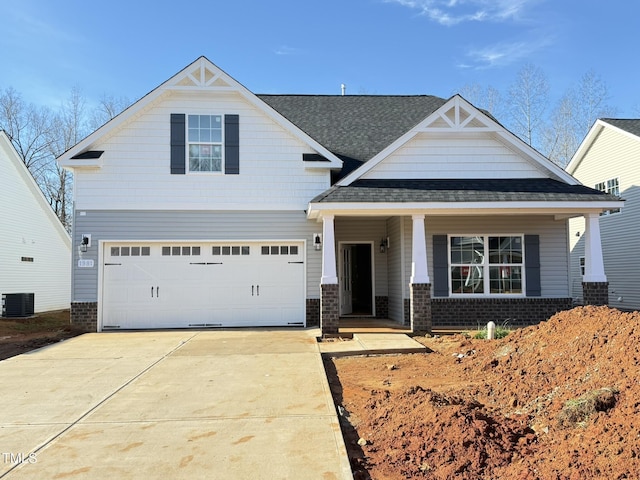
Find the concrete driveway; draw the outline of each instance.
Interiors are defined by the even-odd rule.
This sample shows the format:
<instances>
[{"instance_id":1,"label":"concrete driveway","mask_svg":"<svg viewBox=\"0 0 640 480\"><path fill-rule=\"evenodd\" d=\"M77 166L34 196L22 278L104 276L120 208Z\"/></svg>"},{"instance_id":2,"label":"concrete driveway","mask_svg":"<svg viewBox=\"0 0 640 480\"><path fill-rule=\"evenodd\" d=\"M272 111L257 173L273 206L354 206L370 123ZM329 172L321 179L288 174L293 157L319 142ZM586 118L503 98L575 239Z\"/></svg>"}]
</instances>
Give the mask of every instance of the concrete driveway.
<instances>
[{"instance_id":1,"label":"concrete driveway","mask_svg":"<svg viewBox=\"0 0 640 480\"><path fill-rule=\"evenodd\" d=\"M86 334L55 345L0 362L0 477L11 479L100 479L153 478L264 479L352 479L349 463L322 364L314 330L223 330L198 332L187 331Z\"/></svg>"}]
</instances>

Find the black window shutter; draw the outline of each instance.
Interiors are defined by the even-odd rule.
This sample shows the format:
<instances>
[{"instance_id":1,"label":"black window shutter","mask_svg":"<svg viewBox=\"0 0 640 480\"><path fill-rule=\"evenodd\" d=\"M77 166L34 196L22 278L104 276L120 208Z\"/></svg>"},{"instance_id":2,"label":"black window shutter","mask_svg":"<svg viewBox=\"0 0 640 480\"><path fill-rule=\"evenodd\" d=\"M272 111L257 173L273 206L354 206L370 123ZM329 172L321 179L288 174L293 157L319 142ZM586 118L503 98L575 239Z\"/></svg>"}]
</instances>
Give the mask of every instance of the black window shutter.
<instances>
[{"instance_id":1,"label":"black window shutter","mask_svg":"<svg viewBox=\"0 0 640 480\"><path fill-rule=\"evenodd\" d=\"M171 156L170 164L171 168L171 174L185 174L186 164L186 139L185 118L185 114L171 114L171 130L170 134Z\"/></svg>"},{"instance_id":2,"label":"black window shutter","mask_svg":"<svg viewBox=\"0 0 640 480\"><path fill-rule=\"evenodd\" d=\"M225 174L239 174L239 115L233 114L224 116L225 128Z\"/></svg>"},{"instance_id":3,"label":"black window shutter","mask_svg":"<svg viewBox=\"0 0 640 480\"><path fill-rule=\"evenodd\" d=\"M433 235L433 251L434 275L433 284L435 297L449 297L449 274L447 235Z\"/></svg>"},{"instance_id":4,"label":"black window shutter","mask_svg":"<svg viewBox=\"0 0 640 480\"><path fill-rule=\"evenodd\" d=\"M541 296L540 260L539 237L538 235L525 235L524 239L525 261L526 289L526 297L532 297Z\"/></svg>"}]
</instances>

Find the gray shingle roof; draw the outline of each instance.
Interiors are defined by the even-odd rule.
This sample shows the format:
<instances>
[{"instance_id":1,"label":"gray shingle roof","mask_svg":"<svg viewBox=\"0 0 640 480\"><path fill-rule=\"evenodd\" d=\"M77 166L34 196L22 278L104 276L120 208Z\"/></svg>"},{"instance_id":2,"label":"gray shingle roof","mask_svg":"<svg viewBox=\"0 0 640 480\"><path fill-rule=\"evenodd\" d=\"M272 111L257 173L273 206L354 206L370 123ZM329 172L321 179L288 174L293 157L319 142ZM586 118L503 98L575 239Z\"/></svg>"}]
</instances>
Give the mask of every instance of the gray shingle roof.
<instances>
[{"instance_id":1,"label":"gray shingle roof","mask_svg":"<svg viewBox=\"0 0 640 480\"><path fill-rule=\"evenodd\" d=\"M256 95L261 99L330 151L343 159L364 162L370 159L444 104L447 100L433 96L346 95L342 96L320 95Z\"/></svg>"},{"instance_id":2,"label":"gray shingle roof","mask_svg":"<svg viewBox=\"0 0 640 480\"><path fill-rule=\"evenodd\" d=\"M606 118L602 118L601 120L612 125L628 132L639 137L640 137L640 119L622 119Z\"/></svg>"},{"instance_id":3,"label":"gray shingle roof","mask_svg":"<svg viewBox=\"0 0 640 480\"><path fill-rule=\"evenodd\" d=\"M421 180L405 179L383 180L358 180L348 186L335 186L313 199L311 203L370 203L383 202L398 203L415 202L419 203L444 202L498 202L521 201L609 201L620 200L616 197L582 185L571 185L551 179L439 179Z\"/></svg>"}]
</instances>

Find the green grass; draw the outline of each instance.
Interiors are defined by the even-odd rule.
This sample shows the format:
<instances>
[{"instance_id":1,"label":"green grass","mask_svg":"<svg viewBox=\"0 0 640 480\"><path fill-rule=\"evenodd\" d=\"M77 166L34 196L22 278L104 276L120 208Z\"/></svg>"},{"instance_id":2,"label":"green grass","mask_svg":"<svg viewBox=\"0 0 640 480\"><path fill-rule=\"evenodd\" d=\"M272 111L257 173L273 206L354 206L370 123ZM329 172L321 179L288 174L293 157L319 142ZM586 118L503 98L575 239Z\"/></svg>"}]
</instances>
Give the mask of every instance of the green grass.
<instances>
[{"instance_id":1,"label":"green grass","mask_svg":"<svg viewBox=\"0 0 640 480\"><path fill-rule=\"evenodd\" d=\"M506 337L513 330L507 326L507 320L501 325L496 325L495 332L495 339L500 339ZM485 326L484 328L477 331L473 336L474 339L487 339L487 327Z\"/></svg>"}]
</instances>

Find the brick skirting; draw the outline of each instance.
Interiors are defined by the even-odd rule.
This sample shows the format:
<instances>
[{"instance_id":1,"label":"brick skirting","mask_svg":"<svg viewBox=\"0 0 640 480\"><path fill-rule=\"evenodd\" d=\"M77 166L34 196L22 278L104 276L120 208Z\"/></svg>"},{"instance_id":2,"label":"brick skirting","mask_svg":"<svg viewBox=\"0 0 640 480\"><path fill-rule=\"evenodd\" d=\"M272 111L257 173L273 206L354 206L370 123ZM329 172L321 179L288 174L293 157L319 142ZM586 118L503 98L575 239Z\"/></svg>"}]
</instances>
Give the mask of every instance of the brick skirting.
<instances>
[{"instance_id":1,"label":"brick skirting","mask_svg":"<svg viewBox=\"0 0 640 480\"><path fill-rule=\"evenodd\" d=\"M339 333L339 289L338 284L322 284L321 287L320 314L320 319L321 333L324 335L334 335Z\"/></svg>"},{"instance_id":2,"label":"brick skirting","mask_svg":"<svg viewBox=\"0 0 640 480\"><path fill-rule=\"evenodd\" d=\"M608 294L608 290L609 282L582 282L583 294L583 301L585 305L592 305L597 306L608 305L609 301Z\"/></svg>"},{"instance_id":3,"label":"brick skirting","mask_svg":"<svg viewBox=\"0 0 640 480\"><path fill-rule=\"evenodd\" d=\"M320 326L320 299L312 299L306 298L306 326L311 328Z\"/></svg>"},{"instance_id":4,"label":"brick skirting","mask_svg":"<svg viewBox=\"0 0 640 480\"><path fill-rule=\"evenodd\" d=\"M411 328L412 332L424 332L431 333L432 327L431 290L431 284L427 283L421 283L419 284L410 284L410 308Z\"/></svg>"},{"instance_id":5,"label":"brick skirting","mask_svg":"<svg viewBox=\"0 0 640 480\"><path fill-rule=\"evenodd\" d=\"M98 306L97 302L72 302L71 305L71 315L70 313L71 324L81 328L88 332L97 332L97 312Z\"/></svg>"},{"instance_id":6,"label":"brick skirting","mask_svg":"<svg viewBox=\"0 0 640 480\"><path fill-rule=\"evenodd\" d=\"M389 304L388 296L375 296L375 317L378 318L384 318L384 319L388 318Z\"/></svg>"},{"instance_id":7,"label":"brick skirting","mask_svg":"<svg viewBox=\"0 0 640 480\"><path fill-rule=\"evenodd\" d=\"M499 325L506 324L513 327L523 327L533 325L546 320L559 311L567 310L573 307L572 298L537 298L503 299L498 298L478 299L432 298L431 303L433 328L475 329L484 327L490 320Z\"/></svg>"}]
</instances>

